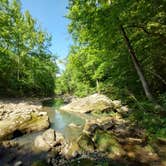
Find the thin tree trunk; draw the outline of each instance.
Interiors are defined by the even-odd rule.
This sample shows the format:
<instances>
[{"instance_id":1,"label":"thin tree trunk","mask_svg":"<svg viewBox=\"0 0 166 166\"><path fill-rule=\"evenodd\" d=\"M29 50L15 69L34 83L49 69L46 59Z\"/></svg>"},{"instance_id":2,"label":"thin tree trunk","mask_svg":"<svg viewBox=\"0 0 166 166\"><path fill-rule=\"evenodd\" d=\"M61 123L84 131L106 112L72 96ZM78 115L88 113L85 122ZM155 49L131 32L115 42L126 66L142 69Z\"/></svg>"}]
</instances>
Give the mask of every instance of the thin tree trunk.
<instances>
[{"instance_id":1,"label":"thin tree trunk","mask_svg":"<svg viewBox=\"0 0 166 166\"><path fill-rule=\"evenodd\" d=\"M18 62L17 66L18 64L17 69L17 81L21 80L20 79L20 58L18 54L18 59L17 64Z\"/></svg>"},{"instance_id":2,"label":"thin tree trunk","mask_svg":"<svg viewBox=\"0 0 166 166\"><path fill-rule=\"evenodd\" d=\"M99 82L96 78L96 85L97 93L101 94L100 93L100 89Z\"/></svg>"},{"instance_id":3,"label":"thin tree trunk","mask_svg":"<svg viewBox=\"0 0 166 166\"><path fill-rule=\"evenodd\" d=\"M19 35L18 37L17 44L17 51L16 52L18 57L17 62L17 81L21 80L20 79L20 48L19 41L20 43L19 39Z\"/></svg>"},{"instance_id":4,"label":"thin tree trunk","mask_svg":"<svg viewBox=\"0 0 166 166\"><path fill-rule=\"evenodd\" d=\"M136 57L136 54L131 44L129 39L123 26L121 25L120 27L124 38L129 52L134 65L138 75L141 81L146 97L151 101L153 100L151 93L149 89L148 83L147 82L145 78L140 65Z\"/></svg>"}]
</instances>

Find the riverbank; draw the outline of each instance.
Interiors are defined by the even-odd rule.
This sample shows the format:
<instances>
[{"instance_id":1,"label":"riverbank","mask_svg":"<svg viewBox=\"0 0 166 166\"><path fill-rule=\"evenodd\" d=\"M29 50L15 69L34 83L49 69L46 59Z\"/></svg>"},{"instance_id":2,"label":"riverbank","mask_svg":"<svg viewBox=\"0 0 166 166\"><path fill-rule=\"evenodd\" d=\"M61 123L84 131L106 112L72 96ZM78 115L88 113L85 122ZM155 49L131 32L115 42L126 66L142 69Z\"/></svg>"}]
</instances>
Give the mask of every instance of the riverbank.
<instances>
[{"instance_id":1,"label":"riverbank","mask_svg":"<svg viewBox=\"0 0 166 166\"><path fill-rule=\"evenodd\" d=\"M0 165L11 165L18 166L17 164L28 166L45 166L49 165L62 166L85 166L102 165L103 163L107 166L111 165L148 166L164 166L165 160L166 145L162 139L157 142L149 143L147 139L145 131L129 121L126 116L129 112L128 106L123 106L120 101L112 101L108 98L104 96L95 94L95 95L72 101L69 105L63 106L59 109L55 109L55 107L43 107L42 104L41 99L19 99L1 100L0 105L1 117L0 124L5 124L10 122L6 129L13 131L7 141L1 141L0 150ZM52 129L45 130L48 126L43 128L43 125L47 122ZM20 117L24 117L25 121L20 121ZM33 120L34 116L38 119L37 122ZM63 108L70 108L64 112ZM105 104L101 104L104 100ZM82 118L84 122L80 122ZM10 129L15 128L15 131ZM57 101L59 103L58 98Z\"/></svg>"},{"instance_id":2,"label":"riverbank","mask_svg":"<svg viewBox=\"0 0 166 166\"><path fill-rule=\"evenodd\" d=\"M155 140L150 140L147 133L145 129L141 128L137 125L137 121L134 122L129 120L129 114L133 111L126 105L122 105L122 102L119 100L112 100L105 96L100 94L94 94L89 96L76 100L66 105L61 107L60 110L82 114L82 116L87 115L97 115L95 119L87 119L85 124L81 136L77 140L77 142L72 145L69 150L70 154L81 154L82 152L86 152L93 153L97 151L99 153L104 153L105 157L114 160L122 161L124 165L133 165L164 166L166 163L166 147L165 143L166 139L162 138L158 138Z\"/></svg>"},{"instance_id":3,"label":"riverbank","mask_svg":"<svg viewBox=\"0 0 166 166\"><path fill-rule=\"evenodd\" d=\"M16 98L10 98L5 99L0 99L0 165L10 165L19 164L18 161L21 161L26 163L25 159L30 160L30 162L32 158L35 158L33 154L31 156L31 145L33 140L39 132L49 127L49 119L46 113L42 111L42 104L39 99L33 98L24 98L20 99ZM33 135L33 138L32 136L28 137L28 134L29 135ZM27 137L25 140L24 137Z\"/></svg>"},{"instance_id":4,"label":"riverbank","mask_svg":"<svg viewBox=\"0 0 166 166\"><path fill-rule=\"evenodd\" d=\"M40 102L36 100L31 100L25 99L27 100L17 99L11 99L9 100L0 100L0 140L7 140L21 135L35 131L40 131L49 127L49 120L48 116L46 112L42 112L42 106Z\"/></svg>"}]
</instances>

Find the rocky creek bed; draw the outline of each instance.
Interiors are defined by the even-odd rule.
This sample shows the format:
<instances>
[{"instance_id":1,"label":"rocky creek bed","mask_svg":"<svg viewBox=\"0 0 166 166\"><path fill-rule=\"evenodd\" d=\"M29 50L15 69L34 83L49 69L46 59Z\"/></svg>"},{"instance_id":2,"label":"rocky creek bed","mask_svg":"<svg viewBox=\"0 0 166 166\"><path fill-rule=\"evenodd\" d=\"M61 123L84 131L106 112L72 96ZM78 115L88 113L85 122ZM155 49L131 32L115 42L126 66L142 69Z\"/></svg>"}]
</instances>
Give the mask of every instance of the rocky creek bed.
<instances>
[{"instance_id":1,"label":"rocky creek bed","mask_svg":"<svg viewBox=\"0 0 166 166\"><path fill-rule=\"evenodd\" d=\"M39 100L10 100L1 100L0 103L0 153L0 165L9 166L11 165L16 166L23 165L28 166L57 165L76 166L85 165L89 166L98 165L105 166L109 165L113 166L124 165L166 166L166 140L163 138L158 138L158 140L150 143L147 139L146 133L143 129L139 129L136 125L132 123L125 118L130 111L127 106L123 106L120 101L117 100L113 101L103 95L95 94L85 98L72 100L72 102L60 108L60 112L56 112L56 117L49 109L45 110ZM68 140L70 134L75 136ZM57 127L58 123L62 123L62 126ZM83 123L78 123L81 117ZM73 120L72 115L74 116L75 121Z\"/></svg>"}]
</instances>

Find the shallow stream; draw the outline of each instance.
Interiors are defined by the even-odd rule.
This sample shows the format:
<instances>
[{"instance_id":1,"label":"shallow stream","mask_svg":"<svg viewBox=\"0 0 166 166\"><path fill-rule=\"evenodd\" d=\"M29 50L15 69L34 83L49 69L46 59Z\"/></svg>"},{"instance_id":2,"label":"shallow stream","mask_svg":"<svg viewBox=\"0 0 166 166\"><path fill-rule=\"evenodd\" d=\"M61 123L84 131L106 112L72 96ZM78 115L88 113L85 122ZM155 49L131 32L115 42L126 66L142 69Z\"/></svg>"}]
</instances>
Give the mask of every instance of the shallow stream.
<instances>
[{"instance_id":1,"label":"shallow stream","mask_svg":"<svg viewBox=\"0 0 166 166\"><path fill-rule=\"evenodd\" d=\"M51 128L55 129L55 131L62 133L65 138L71 141L76 138L78 138L82 131L84 123L85 123L85 119L80 117L79 115L76 115L72 113L64 112L66 111L61 111L58 109L48 107L44 107L44 112L45 110L48 114L51 124Z\"/></svg>"},{"instance_id":2,"label":"shallow stream","mask_svg":"<svg viewBox=\"0 0 166 166\"><path fill-rule=\"evenodd\" d=\"M58 102L53 102L53 104L44 105L42 111L46 111L48 114L50 121L51 125L50 127L54 129L57 133L58 132L62 133L66 140L71 142L76 141L81 134L86 119L96 118L92 116L87 114L85 114L73 113L60 110L59 111L59 107L63 104L61 102L57 101ZM6 152L8 155L3 156L3 161L0 161L0 165L1 164L8 162L9 155L13 154L14 156L14 160L11 161L12 163L18 160L19 160L23 161L28 159L28 160L27 164L32 162L33 161L42 160L43 158L46 154L44 153L39 154L39 156L36 156L31 154L31 150L34 148L33 143L36 136L43 133L43 131L39 131L41 132L36 132L28 134L26 134L20 137L15 138L14 141L18 142L22 147L24 147L19 154L19 155L15 154L18 150L14 150L14 154L11 150L11 152ZM82 166L86 165L88 166L99 165L103 166L103 162L106 166L108 165L108 163L102 160L97 161L93 160L92 160L87 157L88 158L74 160L69 164L72 166L78 166L76 165ZM15 158L15 156L16 155L19 157ZM24 156L20 155L20 154L24 154L22 155ZM24 155L25 152L26 155ZM26 151L24 150L27 149Z\"/></svg>"},{"instance_id":3,"label":"shallow stream","mask_svg":"<svg viewBox=\"0 0 166 166\"><path fill-rule=\"evenodd\" d=\"M51 124L51 128L55 129L55 131L62 133L66 140L72 141L78 138L80 135L83 129L86 119L92 119L96 118L96 117L89 114L85 114L69 112L63 111L59 109L60 107L60 106L64 105L62 100L61 99L57 99L52 101L50 100L49 100L43 103L43 111L46 111L48 114Z\"/></svg>"}]
</instances>

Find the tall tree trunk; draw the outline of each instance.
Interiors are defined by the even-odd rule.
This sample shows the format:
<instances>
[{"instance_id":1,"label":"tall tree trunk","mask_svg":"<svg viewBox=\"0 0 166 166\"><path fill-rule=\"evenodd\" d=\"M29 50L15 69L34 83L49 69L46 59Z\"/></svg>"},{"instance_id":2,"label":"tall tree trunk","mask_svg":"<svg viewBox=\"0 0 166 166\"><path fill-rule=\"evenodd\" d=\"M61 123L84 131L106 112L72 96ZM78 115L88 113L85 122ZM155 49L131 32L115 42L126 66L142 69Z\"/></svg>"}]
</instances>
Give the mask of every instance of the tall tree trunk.
<instances>
[{"instance_id":1,"label":"tall tree trunk","mask_svg":"<svg viewBox=\"0 0 166 166\"><path fill-rule=\"evenodd\" d=\"M121 31L125 40L128 50L130 54L131 58L136 70L139 77L141 81L146 97L151 101L153 100L151 93L149 89L148 83L147 82L145 78L140 65L137 59L136 54L131 44L129 39L123 26L121 24L120 29L121 27Z\"/></svg>"}]
</instances>

